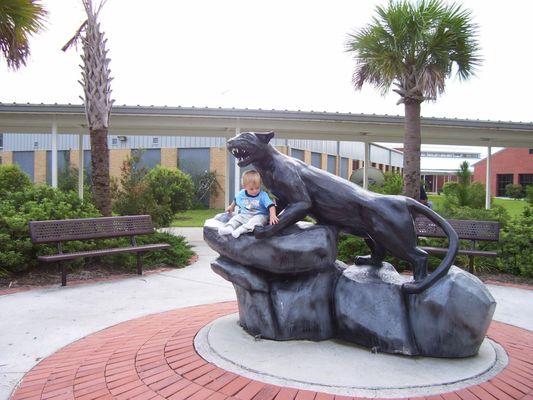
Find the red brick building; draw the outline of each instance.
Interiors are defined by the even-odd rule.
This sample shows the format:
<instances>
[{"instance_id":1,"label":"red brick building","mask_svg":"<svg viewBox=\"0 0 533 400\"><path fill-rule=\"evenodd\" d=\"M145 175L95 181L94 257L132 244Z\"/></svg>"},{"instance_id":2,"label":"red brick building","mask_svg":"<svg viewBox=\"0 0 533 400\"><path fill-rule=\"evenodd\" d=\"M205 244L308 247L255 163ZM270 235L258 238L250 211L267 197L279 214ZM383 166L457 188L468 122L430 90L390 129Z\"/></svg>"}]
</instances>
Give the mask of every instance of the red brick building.
<instances>
[{"instance_id":1,"label":"red brick building","mask_svg":"<svg viewBox=\"0 0 533 400\"><path fill-rule=\"evenodd\" d=\"M491 158L491 196L505 196L505 187L509 184L520 184L524 187L533 184L533 148L506 148L493 154ZM474 169L474 181L480 182L485 184L486 178L486 158L473 165Z\"/></svg>"}]
</instances>

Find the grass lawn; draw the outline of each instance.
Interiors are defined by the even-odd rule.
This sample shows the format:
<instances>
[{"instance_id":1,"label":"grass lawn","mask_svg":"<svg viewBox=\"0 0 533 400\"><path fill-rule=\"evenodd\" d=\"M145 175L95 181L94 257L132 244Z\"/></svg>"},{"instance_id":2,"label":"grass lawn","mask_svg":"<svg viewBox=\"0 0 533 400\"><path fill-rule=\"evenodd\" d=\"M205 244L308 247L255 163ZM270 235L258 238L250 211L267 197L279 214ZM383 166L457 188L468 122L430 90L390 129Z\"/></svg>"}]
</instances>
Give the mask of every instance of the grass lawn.
<instances>
[{"instance_id":1,"label":"grass lawn","mask_svg":"<svg viewBox=\"0 0 533 400\"><path fill-rule=\"evenodd\" d=\"M527 206L528 202L523 200L506 199L500 198L492 198L492 204L501 206L505 208L508 212L511 217L519 216Z\"/></svg>"},{"instance_id":2,"label":"grass lawn","mask_svg":"<svg viewBox=\"0 0 533 400\"><path fill-rule=\"evenodd\" d=\"M508 199L500 198L492 198L492 204L501 206L505 208L508 212L511 217L514 217L520 215L527 205L527 201L521 200ZM443 202L444 196L442 195L428 195L428 197L434 204L433 208L439 208L440 203Z\"/></svg>"},{"instance_id":3,"label":"grass lawn","mask_svg":"<svg viewBox=\"0 0 533 400\"><path fill-rule=\"evenodd\" d=\"M180 213L176 214L176 215L170 226L173 227L203 227L205 220L211 218L219 213L224 212L224 209L199 209L197 210L190 210Z\"/></svg>"}]
</instances>

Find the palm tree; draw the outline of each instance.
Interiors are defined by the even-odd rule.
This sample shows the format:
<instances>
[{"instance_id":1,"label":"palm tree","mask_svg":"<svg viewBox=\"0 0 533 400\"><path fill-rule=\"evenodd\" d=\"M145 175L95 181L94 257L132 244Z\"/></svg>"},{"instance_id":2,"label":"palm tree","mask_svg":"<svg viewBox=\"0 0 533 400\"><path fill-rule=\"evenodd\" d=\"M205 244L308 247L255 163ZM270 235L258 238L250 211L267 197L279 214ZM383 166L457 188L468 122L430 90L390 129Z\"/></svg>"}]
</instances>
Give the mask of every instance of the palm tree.
<instances>
[{"instance_id":1,"label":"palm tree","mask_svg":"<svg viewBox=\"0 0 533 400\"><path fill-rule=\"evenodd\" d=\"M26 64L26 60L30 53L29 42L29 37L44 28L44 20L47 13L39 1L33 0L2 0L0 3L0 49L7 62L8 67L15 70Z\"/></svg>"},{"instance_id":2,"label":"palm tree","mask_svg":"<svg viewBox=\"0 0 533 400\"><path fill-rule=\"evenodd\" d=\"M83 46L82 65L82 77L81 84L84 90L83 98L88 126L90 133L93 198L96 206L105 217L111 215L111 206L109 164L108 134L109 120L112 104L110 84L111 80L109 65L110 60L107 56L106 43L98 21L98 16L106 0L102 0L97 8L93 7L92 0L82 0L88 19L83 23L70 41L63 48L63 52L80 40Z\"/></svg>"},{"instance_id":3,"label":"palm tree","mask_svg":"<svg viewBox=\"0 0 533 400\"><path fill-rule=\"evenodd\" d=\"M448 5L439 0L421 0L414 4L404 0L402 1L390 1L387 7L376 6L376 14L369 25L350 35L346 44L347 51L354 52L356 65L353 75L353 83L356 89L361 89L364 83L369 83L380 89L384 96L394 84L393 91L401 95L398 104L403 103L405 108L404 159L404 194L419 200L421 130L420 129L420 111L422 101L434 100L445 91L445 80L455 72L462 81L473 75L481 60L478 54L477 27L472 21L471 12L456 4Z\"/></svg>"}]
</instances>

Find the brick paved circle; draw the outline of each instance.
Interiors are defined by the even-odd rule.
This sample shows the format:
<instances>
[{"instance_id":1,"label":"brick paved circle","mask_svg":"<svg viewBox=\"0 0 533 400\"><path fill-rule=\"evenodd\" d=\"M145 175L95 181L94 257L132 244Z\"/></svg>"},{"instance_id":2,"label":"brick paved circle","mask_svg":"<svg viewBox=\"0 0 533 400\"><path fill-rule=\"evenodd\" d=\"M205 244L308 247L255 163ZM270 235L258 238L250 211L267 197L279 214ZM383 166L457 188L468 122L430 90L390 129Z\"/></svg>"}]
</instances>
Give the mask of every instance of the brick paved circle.
<instances>
[{"instance_id":1,"label":"brick paved circle","mask_svg":"<svg viewBox=\"0 0 533 400\"><path fill-rule=\"evenodd\" d=\"M224 370L204 360L196 353L193 343L195 334L211 320L237 311L236 302L226 302L180 309L148 316L125 322L88 336L65 347L42 361L26 374L18 388L13 393L11 400L67 400L128 399L143 400L160 399L183 400L221 400L228 399L251 400L348 400L354 398L276 386L252 380ZM533 332L494 321L489 330L489 337L503 346L509 355L509 364L501 373L484 383L454 392L427 397L432 400L473 400L516 399L533 400Z\"/></svg>"}]
</instances>

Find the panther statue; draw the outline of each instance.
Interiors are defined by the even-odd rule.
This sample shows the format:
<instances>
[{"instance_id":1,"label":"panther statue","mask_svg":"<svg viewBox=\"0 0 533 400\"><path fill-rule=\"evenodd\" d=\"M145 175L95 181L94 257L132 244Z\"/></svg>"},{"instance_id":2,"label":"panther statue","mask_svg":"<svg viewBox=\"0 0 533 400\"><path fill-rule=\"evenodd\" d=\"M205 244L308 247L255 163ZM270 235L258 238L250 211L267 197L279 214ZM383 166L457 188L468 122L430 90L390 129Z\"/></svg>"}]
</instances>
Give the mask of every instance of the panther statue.
<instances>
[{"instance_id":1,"label":"panther statue","mask_svg":"<svg viewBox=\"0 0 533 400\"><path fill-rule=\"evenodd\" d=\"M275 132L261 133L246 132L238 135L227 142L227 149L237 158L239 167L251 165L260 173L264 184L276 198L277 208L281 211L278 224L258 227L253 231L256 238L268 238L309 215L320 224L336 226L343 231L363 238L371 250L371 255L357 258L355 263L380 267L387 252L393 256L409 263L413 269L414 280L403 284L402 291L407 294L415 294L424 291L446 275L454 260L458 250L458 236L449 223L438 214L429 208L408 197L377 194L366 190L351 182L281 153L269 143ZM428 254L417 246L417 239L413 219L418 214L425 216L443 229L449 239L449 248L443 260L434 272L428 275Z\"/></svg>"}]
</instances>

